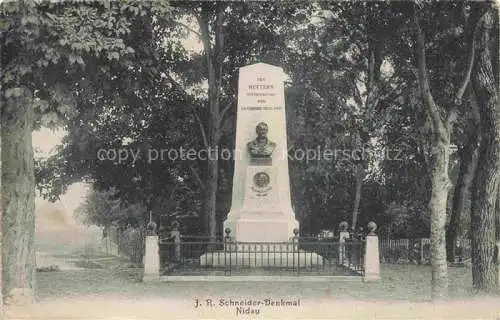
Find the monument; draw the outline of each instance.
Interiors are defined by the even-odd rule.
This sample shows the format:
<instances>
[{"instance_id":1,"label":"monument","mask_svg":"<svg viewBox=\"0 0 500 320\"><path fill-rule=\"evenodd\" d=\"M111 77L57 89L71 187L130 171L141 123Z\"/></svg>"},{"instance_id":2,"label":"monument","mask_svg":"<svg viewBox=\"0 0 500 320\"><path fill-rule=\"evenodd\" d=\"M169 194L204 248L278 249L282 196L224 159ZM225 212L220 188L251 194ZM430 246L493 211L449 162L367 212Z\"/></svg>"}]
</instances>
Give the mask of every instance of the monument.
<instances>
[{"instance_id":1,"label":"monument","mask_svg":"<svg viewBox=\"0 0 500 320\"><path fill-rule=\"evenodd\" d=\"M224 223L224 229L229 228L233 237L237 242L280 242L289 241L293 234L293 230L299 226L291 206L288 164L285 104L284 89L284 73L281 68L262 63L259 63L240 68L239 75L238 105L235 152L235 168L233 180L232 205L226 221Z\"/></svg>"},{"instance_id":2,"label":"monument","mask_svg":"<svg viewBox=\"0 0 500 320\"><path fill-rule=\"evenodd\" d=\"M258 63L240 68L239 75L238 103L235 150L235 167L234 171L231 209L224 224L224 230L230 230L231 236L236 245L231 245L229 252L210 252L200 257L201 265L223 265L229 261L236 264L248 262L253 266L271 266L280 267L283 261L292 261L304 266L323 262L322 257L315 253L299 250L296 240L299 226L291 205L286 126L284 87L284 73L281 68L263 63ZM265 260L259 251L266 251Z\"/></svg>"}]
</instances>

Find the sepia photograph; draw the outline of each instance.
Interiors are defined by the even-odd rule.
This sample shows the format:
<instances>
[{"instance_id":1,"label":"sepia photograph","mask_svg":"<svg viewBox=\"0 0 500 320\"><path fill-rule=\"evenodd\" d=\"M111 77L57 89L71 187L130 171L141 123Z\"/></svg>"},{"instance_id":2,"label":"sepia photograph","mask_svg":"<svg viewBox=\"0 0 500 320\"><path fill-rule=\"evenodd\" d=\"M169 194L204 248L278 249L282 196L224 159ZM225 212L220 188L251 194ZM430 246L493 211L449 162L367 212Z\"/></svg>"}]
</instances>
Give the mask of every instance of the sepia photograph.
<instances>
[{"instance_id":1,"label":"sepia photograph","mask_svg":"<svg viewBox=\"0 0 500 320\"><path fill-rule=\"evenodd\" d=\"M1 219L0 230L0 320L324 319L500 319L500 183L499 18L498 1L280 1L0 0Z\"/></svg>"}]
</instances>

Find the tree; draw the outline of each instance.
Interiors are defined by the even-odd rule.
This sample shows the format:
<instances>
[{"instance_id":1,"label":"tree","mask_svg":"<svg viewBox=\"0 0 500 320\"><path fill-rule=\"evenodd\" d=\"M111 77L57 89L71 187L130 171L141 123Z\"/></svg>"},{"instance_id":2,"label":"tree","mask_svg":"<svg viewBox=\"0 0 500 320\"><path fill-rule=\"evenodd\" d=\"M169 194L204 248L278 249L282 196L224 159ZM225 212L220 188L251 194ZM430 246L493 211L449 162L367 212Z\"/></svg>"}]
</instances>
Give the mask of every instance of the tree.
<instances>
[{"instance_id":1,"label":"tree","mask_svg":"<svg viewBox=\"0 0 500 320\"><path fill-rule=\"evenodd\" d=\"M199 202L203 201L205 207L212 203L215 190L217 212L224 211L230 202L223 197L230 191L230 180L232 165L229 161L196 159L188 161L168 159L165 152L160 160L148 162L147 150L192 149L208 149L209 131L216 127L216 146L230 148L234 145L233 137L235 117L234 106L236 94L238 68L257 59L262 55L277 60L286 47L275 27L282 22L274 20L273 11L278 9L274 4L248 4L232 7L227 4L219 9L212 3L176 3L171 16L158 23L158 18L130 25L131 33L123 37L123 42L134 50L134 58L108 68L107 77L99 81L89 78L85 86L78 89L80 93L76 102L83 110L69 123L69 133L59 154L41 165L37 173L39 187L46 190L45 195L54 196L62 189L57 184L85 179L94 184L96 189L104 191L114 186L123 200L132 203L143 202L146 207L157 207L153 212L156 220L160 212L177 211L193 212L208 223L208 219L222 219L223 215L210 210L199 209ZM179 41L188 32L203 38L201 27L208 28L208 39L205 43L211 53L209 62L205 48L201 54L187 52ZM102 161L95 158L98 150L117 149L121 148L136 150L145 156L132 161L131 157L125 161ZM222 10L222 32L227 34L222 53L214 55L215 9ZM205 95L202 84L210 79L207 65L210 61L215 69L223 68L222 76L217 81L219 89L208 86L209 94ZM219 92L219 111L215 125L215 113L211 111L210 92ZM282 16L293 9L286 8L279 11ZM208 188L209 181L217 181L217 186ZM293 25L293 21L285 23L286 29ZM211 179L209 172L217 175L218 179ZM248 17L242 25L241 16ZM238 41L243 37L249 41L244 42ZM204 233L210 234L209 229L205 228ZM171 198L170 205L164 204ZM215 164L219 169L213 171ZM182 198L181 193L188 195Z\"/></svg>"},{"instance_id":2,"label":"tree","mask_svg":"<svg viewBox=\"0 0 500 320\"><path fill-rule=\"evenodd\" d=\"M204 142L207 150L215 150L219 143L221 135L221 125L224 114L227 110L221 109L221 98L222 74L224 57L223 53L224 39L223 27L225 14L226 5L224 2L206 3L201 5L200 12L195 14L200 30L200 37L203 45L206 62L208 85L208 104L209 114L207 126L202 128L205 132L204 136L206 140ZM207 164L204 203L203 209L206 216L206 225L208 230L207 234L214 240L217 231L216 208L216 204L219 176L219 169L217 157L212 156L207 160ZM212 46L210 29L213 32L215 41ZM231 101L226 108L231 107L232 103Z\"/></svg>"},{"instance_id":3,"label":"tree","mask_svg":"<svg viewBox=\"0 0 500 320\"><path fill-rule=\"evenodd\" d=\"M122 203L121 199L117 196L118 192L114 188L107 191L100 191L92 190L86 197L81 205L76 209L75 213L85 225L95 225L103 227L110 227L114 222L118 225L124 226L131 220L135 221L140 228L145 228L147 222L147 208L140 204L126 204Z\"/></svg>"},{"instance_id":4,"label":"tree","mask_svg":"<svg viewBox=\"0 0 500 320\"><path fill-rule=\"evenodd\" d=\"M365 35L366 39L358 45L364 58L359 60L366 62L366 69L361 72L364 76L365 80L363 84L365 88L364 92L360 90L356 80L353 81L353 97L356 102L359 114L359 124L355 134L354 149L363 150L370 147L372 136L377 133L376 128L382 125L384 118L377 115L379 108L379 101L383 98L384 88L384 84L389 87L387 84L382 82L381 67L384 60L384 49L390 38L392 33L389 27L388 16L383 14L385 12L390 12L380 4L376 3L370 4L366 3L361 9L363 10L361 16L364 23L359 24L362 28L361 33ZM356 231L363 184L367 174L369 163L369 159L362 159L355 164L355 187L351 228ZM394 19L394 17L389 17L389 19Z\"/></svg>"},{"instance_id":5,"label":"tree","mask_svg":"<svg viewBox=\"0 0 500 320\"><path fill-rule=\"evenodd\" d=\"M288 33L293 23L302 20L304 15L298 15L289 21L275 19L276 15L289 17L294 10L300 10L301 6L290 5L286 8L280 8L275 4L268 3L258 4L242 4L235 6L222 2L205 2L179 5L184 15L195 19L199 31L194 31L201 41L203 48L204 71L202 77L208 81L208 95L205 108L197 109L192 107L194 116L199 125L199 129L205 149L214 150L221 145L225 131L224 122L229 114L233 114L232 120L234 124L234 107L236 101L237 75L238 68L249 62L253 62L260 55L262 60L271 59L278 62L280 57L276 56L276 48L286 51L283 40L279 40L280 33ZM217 233L216 205L220 179L220 161L214 156L206 160L206 166L202 188L204 193L203 202L203 208L207 230L207 235L214 239ZM205 109L205 117L199 116ZM245 39L245 44L238 40ZM228 143L235 145L233 141Z\"/></svg>"},{"instance_id":6,"label":"tree","mask_svg":"<svg viewBox=\"0 0 500 320\"><path fill-rule=\"evenodd\" d=\"M494 23L494 16L498 16L498 12L488 7L478 23L478 39L473 43L476 54L476 58L473 73L472 82L478 102L481 122L482 138L479 154L479 160L480 165L474 180L473 198L471 216L472 262L473 285L477 289L483 291L490 291L496 286L496 268L494 258L496 235L495 237L496 209L500 179L500 108L498 98L498 83L495 75L492 61L494 57L491 50L491 33Z\"/></svg>"},{"instance_id":7,"label":"tree","mask_svg":"<svg viewBox=\"0 0 500 320\"><path fill-rule=\"evenodd\" d=\"M429 119L431 132L430 141L430 156L429 171L431 183L431 193L429 202L430 218L431 257L432 271L432 290L433 298L438 299L442 298L447 294L448 282L445 237L445 232L448 192L451 186L448 173L451 135L457 115L456 106L461 103L465 89L469 83L471 66L473 62L473 49L471 52L468 65L469 66L453 100L455 106L447 110L437 103L431 91L430 82L426 59L425 38L419 22L419 18L415 5L413 13L413 21L415 37L417 67L416 74L421 94L423 106Z\"/></svg>"},{"instance_id":8,"label":"tree","mask_svg":"<svg viewBox=\"0 0 500 320\"><path fill-rule=\"evenodd\" d=\"M170 158L168 151L200 149L203 145L191 132L198 127L196 122L193 126L192 115L189 106L197 106L202 102L192 94L188 94L197 65L191 62L186 50L179 43L182 35L170 12L160 11L156 4L131 22L129 33L122 35L122 40L133 54L115 63L97 67L104 70L98 78L89 73L81 75L85 80L73 89L79 93L75 100L80 112L67 123L68 132L58 153L37 167L37 186L44 196L54 199L71 182L83 180L90 182L98 192L107 192L114 187L124 206L137 205L146 207L148 212L152 211L154 220L161 225L163 217L171 217L188 212L193 218L198 215L199 203L202 196L197 188L200 179L196 168L200 165L196 162ZM119 152L119 150L126 152L125 158L104 159L107 152ZM182 74L182 87L174 78Z\"/></svg>"},{"instance_id":9,"label":"tree","mask_svg":"<svg viewBox=\"0 0 500 320\"><path fill-rule=\"evenodd\" d=\"M74 84L80 82L82 69L96 67L95 61L111 62L131 53L119 37L129 32L129 18L144 13L142 4L133 5L127 1L111 6L107 2L100 5L91 4L75 6L68 4L40 3L32 1L23 2L5 2L1 4L2 14L2 32L1 36L2 52L2 131L3 150L2 155L3 232L2 237L3 292L4 298L16 303L21 296L33 297L34 283L35 259L33 243L35 221L34 212L35 181L33 152L31 138L32 129L39 125L51 126L58 125L74 116L77 111L71 90ZM130 14L124 16L124 10L128 10Z\"/></svg>"},{"instance_id":10,"label":"tree","mask_svg":"<svg viewBox=\"0 0 500 320\"><path fill-rule=\"evenodd\" d=\"M379 4L358 3L348 8L339 4L321 3L306 12L310 22L292 33L290 43L293 50L285 69L293 79L287 91L289 110L289 132L293 154L294 148L313 149L330 149L336 152L334 160L295 161L291 163L292 190L295 194L294 201L297 211L307 217L301 223L315 220L317 225L330 225L351 218L355 226L361 206L362 185L369 180L375 159L369 155L374 147L370 139L381 134L381 129L398 90L392 90L395 83L380 70L391 31L387 24L390 14L386 14L376 22L374 18L377 14L384 12L384 6ZM353 185L354 192L346 190L345 185ZM337 151L347 151L350 155L338 155ZM348 206L351 212L346 217ZM313 217L309 212L316 212ZM335 215L331 214L335 207Z\"/></svg>"},{"instance_id":11,"label":"tree","mask_svg":"<svg viewBox=\"0 0 500 320\"><path fill-rule=\"evenodd\" d=\"M458 176L455 184L452 201L452 209L451 214L446 232L446 239L447 259L450 263L455 261L455 247L458 240L464 239L470 227L470 208L472 187L478 164L478 157L480 141L480 132L479 113L476 100L473 90L469 90L469 99L464 105L465 107L460 116L463 134L455 134L458 147L459 167Z\"/></svg>"}]
</instances>

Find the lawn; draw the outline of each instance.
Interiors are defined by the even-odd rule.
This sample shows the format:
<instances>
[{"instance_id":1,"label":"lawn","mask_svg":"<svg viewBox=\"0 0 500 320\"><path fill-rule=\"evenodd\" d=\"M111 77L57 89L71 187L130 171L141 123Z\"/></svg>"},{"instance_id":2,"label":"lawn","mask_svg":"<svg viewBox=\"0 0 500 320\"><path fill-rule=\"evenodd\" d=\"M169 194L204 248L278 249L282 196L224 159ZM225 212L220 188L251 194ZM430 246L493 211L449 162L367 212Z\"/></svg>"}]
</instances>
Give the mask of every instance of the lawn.
<instances>
[{"instance_id":1,"label":"lawn","mask_svg":"<svg viewBox=\"0 0 500 320\"><path fill-rule=\"evenodd\" d=\"M42 272L37 274L38 299L45 300L60 297L76 297L96 294L128 296L145 296L166 297L195 296L200 293L200 286L203 285L203 293L212 296L223 296L229 293L239 296L271 295L282 296L301 296L316 299L332 297L362 300L397 300L426 301L430 300L431 289L430 285L431 271L430 266L408 265L381 265L381 281L370 283L355 281L295 282L283 282L278 284L270 282L237 283L231 282L212 282L208 283L192 282L162 282L144 283L140 282L138 272L133 269L123 268L123 264L112 265L109 261L103 259L103 268L94 268L86 270L72 270L57 272ZM461 267L449 267L450 286L449 295L451 299L466 299L474 296L471 287L471 272L469 268Z\"/></svg>"},{"instance_id":2,"label":"lawn","mask_svg":"<svg viewBox=\"0 0 500 320\"><path fill-rule=\"evenodd\" d=\"M39 302L29 307L8 307L5 319L16 319L51 320L55 319L116 320L214 319L422 319L500 319L500 296L472 296L470 269L457 267L449 268L450 282L450 300L444 303L430 303L430 281L431 271L429 266L405 265L382 265L382 281L371 283L358 281L337 280L321 282L240 282L163 282L143 283L138 280L138 272L123 267L124 262L105 259L91 260L83 258L82 267L92 260L94 269L73 270L37 273L38 295ZM219 304L222 299L235 301L300 300L300 306L243 308ZM251 315L243 314L246 310L260 313ZM196 307L196 301L202 303L201 307ZM207 301L212 301L213 305L207 306Z\"/></svg>"}]
</instances>

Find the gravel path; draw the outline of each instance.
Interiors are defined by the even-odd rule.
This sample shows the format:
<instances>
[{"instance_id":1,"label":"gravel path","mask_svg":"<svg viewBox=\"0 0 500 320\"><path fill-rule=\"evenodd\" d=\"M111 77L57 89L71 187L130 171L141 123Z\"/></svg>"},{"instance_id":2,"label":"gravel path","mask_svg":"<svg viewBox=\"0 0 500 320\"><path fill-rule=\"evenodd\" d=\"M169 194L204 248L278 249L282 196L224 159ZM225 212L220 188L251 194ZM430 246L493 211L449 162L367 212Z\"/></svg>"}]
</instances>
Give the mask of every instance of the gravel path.
<instances>
[{"instance_id":1,"label":"gravel path","mask_svg":"<svg viewBox=\"0 0 500 320\"><path fill-rule=\"evenodd\" d=\"M59 258L49 253L45 252L36 252L36 262L37 268L44 268L52 266L58 266L61 271L79 270L83 270L83 268L78 267L73 264L70 259L66 258Z\"/></svg>"}]
</instances>

